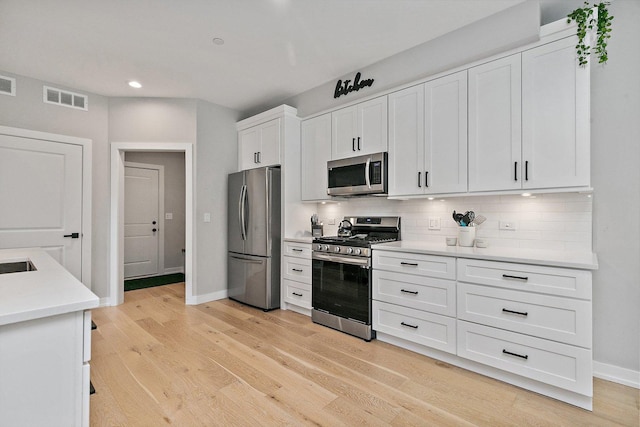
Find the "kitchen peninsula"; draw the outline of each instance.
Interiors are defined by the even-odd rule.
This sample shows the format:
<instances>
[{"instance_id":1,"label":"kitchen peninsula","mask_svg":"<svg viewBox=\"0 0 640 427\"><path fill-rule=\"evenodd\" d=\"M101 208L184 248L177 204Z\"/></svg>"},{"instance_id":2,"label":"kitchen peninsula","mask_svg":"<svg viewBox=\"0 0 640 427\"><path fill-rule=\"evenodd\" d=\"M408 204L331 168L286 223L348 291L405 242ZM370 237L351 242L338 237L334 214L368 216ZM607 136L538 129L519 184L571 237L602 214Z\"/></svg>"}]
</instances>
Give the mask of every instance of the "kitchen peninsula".
<instances>
[{"instance_id":1,"label":"kitchen peninsula","mask_svg":"<svg viewBox=\"0 0 640 427\"><path fill-rule=\"evenodd\" d=\"M0 305L0 425L48 425L89 426L89 375L91 316L89 310L99 306L99 298L59 264L45 251L37 249L9 249L0 251Z\"/></svg>"}]
</instances>

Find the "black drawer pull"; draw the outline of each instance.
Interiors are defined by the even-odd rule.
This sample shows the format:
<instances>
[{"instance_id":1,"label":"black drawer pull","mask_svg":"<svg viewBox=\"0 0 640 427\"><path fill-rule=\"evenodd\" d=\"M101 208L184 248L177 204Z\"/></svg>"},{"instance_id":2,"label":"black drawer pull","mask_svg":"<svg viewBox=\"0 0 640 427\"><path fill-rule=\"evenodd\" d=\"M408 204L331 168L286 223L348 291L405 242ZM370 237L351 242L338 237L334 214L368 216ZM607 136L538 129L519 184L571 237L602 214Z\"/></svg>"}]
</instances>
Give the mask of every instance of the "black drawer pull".
<instances>
[{"instance_id":1,"label":"black drawer pull","mask_svg":"<svg viewBox=\"0 0 640 427\"><path fill-rule=\"evenodd\" d=\"M292 271L297 272L303 272L303 270L301 269L297 269L293 268Z\"/></svg>"},{"instance_id":2,"label":"black drawer pull","mask_svg":"<svg viewBox=\"0 0 640 427\"><path fill-rule=\"evenodd\" d=\"M402 289L401 290L402 293L406 293L414 295L418 295L418 291L412 291L408 290Z\"/></svg>"},{"instance_id":3,"label":"black drawer pull","mask_svg":"<svg viewBox=\"0 0 640 427\"><path fill-rule=\"evenodd\" d=\"M501 276L506 279L511 279L527 281L528 279L528 277L516 276L504 274Z\"/></svg>"},{"instance_id":4,"label":"black drawer pull","mask_svg":"<svg viewBox=\"0 0 640 427\"><path fill-rule=\"evenodd\" d=\"M292 295L300 297L304 296L303 295L299 293L293 292L292 291Z\"/></svg>"},{"instance_id":5,"label":"black drawer pull","mask_svg":"<svg viewBox=\"0 0 640 427\"><path fill-rule=\"evenodd\" d=\"M527 316L528 314L528 312L523 312L515 311L503 308L502 311L502 312L519 315L523 316Z\"/></svg>"},{"instance_id":6,"label":"black drawer pull","mask_svg":"<svg viewBox=\"0 0 640 427\"><path fill-rule=\"evenodd\" d=\"M293 248L292 251L299 252L303 252L303 250L301 249Z\"/></svg>"},{"instance_id":7,"label":"black drawer pull","mask_svg":"<svg viewBox=\"0 0 640 427\"><path fill-rule=\"evenodd\" d=\"M412 266L417 267L418 265L417 263L401 262L401 265L408 266Z\"/></svg>"},{"instance_id":8,"label":"black drawer pull","mask_svg":"<svg viewBox=\"0 0 640 427\"><path fill-rule=\"evenodd\" d=\"M403 322L401 322L401 325L407 327L415 329L419 328L418 327L418 325L413 325Z\"/></svg>"},{"instance_id":9,"label":"black drawer pull","mask_svg":"<svg viewBox=\"0 0 640 427\"><path fill-rule=\"evenodd\" d=\"M526 360L527 358L528 360L528 355L521 355L516 353L510 352L505 349L502 350L503 354L505 354L521 358Z\"/></svg>"}]
</instances>

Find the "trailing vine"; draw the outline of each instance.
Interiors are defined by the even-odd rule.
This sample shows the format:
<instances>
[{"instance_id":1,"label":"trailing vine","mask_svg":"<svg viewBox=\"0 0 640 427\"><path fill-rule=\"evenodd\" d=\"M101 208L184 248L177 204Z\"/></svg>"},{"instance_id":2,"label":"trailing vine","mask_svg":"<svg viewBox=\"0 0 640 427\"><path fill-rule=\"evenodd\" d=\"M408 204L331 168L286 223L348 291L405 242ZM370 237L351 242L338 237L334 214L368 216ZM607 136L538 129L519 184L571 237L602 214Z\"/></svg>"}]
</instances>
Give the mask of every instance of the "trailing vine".
<instances>
[{"instance_id":1,"label":"trailing vine","mask_svg":"<svg viewBox=\"0 0 640 427\"><path fill-rule=\"evenodd\" d=\"M568 15L567 22L575 21L577 25L577 35L579 40L576 46L576 52L578 56L579 65L584 67L587 63L587 56L591 54L589 41L585 41L587 33L595 27L597 38L595 48L595 54L597 55L599 63L606 63L608 59L607 48L607 42L611 35L611 22L614 18L609 13L607 7L611 3L607 1L598 3L591 6L585 0L584 7L576 9ZM593 8L597 6L597 21L593 15Z\"/></svg>"}]
</instances>

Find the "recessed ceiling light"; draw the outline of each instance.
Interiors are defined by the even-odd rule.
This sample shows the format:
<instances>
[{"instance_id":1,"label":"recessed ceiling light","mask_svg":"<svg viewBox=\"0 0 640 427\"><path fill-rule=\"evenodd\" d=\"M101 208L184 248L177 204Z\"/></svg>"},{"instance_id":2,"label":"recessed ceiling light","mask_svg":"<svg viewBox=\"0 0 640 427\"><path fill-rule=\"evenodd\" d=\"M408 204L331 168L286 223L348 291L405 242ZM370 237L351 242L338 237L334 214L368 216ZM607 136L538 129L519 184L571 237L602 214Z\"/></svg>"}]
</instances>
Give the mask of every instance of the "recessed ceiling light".
<instances>
[{"instance_id":1,"label":"recessed ceiling light","mask_svg":"<svg viewBox=\"0 0 640 427\"><path fill-rule=\"evenodd\" d=\"M136 81L131 81L128 83L130 87L138 89L142 87L141 83L140 83Z\"/></svg>"},{"instance_id":2,"label":"recessed ceiling light","mask_svg":"<svg viewBox=\"0 0 640 427\"><path fill-rule=\"evenodd\" d=\"M221 38L215 37L217 38L213 38L212 41L215 45L222 45L226 42Z\"/></svg>"}]
</instances>

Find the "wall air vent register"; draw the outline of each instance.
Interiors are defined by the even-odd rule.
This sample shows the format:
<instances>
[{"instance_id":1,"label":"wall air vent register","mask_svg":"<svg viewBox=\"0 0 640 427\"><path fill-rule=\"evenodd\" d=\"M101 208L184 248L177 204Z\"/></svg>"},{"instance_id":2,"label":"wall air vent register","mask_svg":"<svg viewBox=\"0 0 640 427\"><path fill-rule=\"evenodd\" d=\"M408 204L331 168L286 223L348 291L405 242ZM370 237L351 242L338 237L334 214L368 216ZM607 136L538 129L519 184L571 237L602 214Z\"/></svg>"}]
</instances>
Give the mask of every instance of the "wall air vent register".
<instances>
[{"instance_id":1,"label":"wall air vent register","mask_svg":"<svg viewBox=\"0 0 640 427\"><path fill-rule=\"evenodd\" d=\"M88 96L47 86L43 86L43 102L63 106L88 111Z\"/></svg>"},{"instance_id":2,"label":"wall air vent register","mask_svg":"<svg viewBox=\"0 0 640 427\"><path fill-rule=\"evenodd\" d=\"M0 76L0 94L15 96L16 94L16 80L13 78L4 76Z\"/></svg>"}]
</instances>

